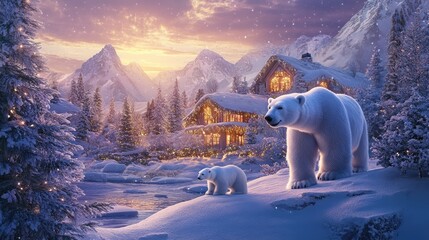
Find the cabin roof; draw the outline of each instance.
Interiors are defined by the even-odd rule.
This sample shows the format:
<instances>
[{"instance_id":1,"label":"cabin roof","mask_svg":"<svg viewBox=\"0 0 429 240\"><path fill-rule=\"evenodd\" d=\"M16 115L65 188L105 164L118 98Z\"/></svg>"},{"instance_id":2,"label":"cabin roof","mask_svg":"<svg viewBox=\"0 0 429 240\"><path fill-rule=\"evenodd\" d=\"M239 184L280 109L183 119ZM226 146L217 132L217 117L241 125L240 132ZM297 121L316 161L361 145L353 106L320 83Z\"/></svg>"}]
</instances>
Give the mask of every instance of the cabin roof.
<instances>
[{"instance_id":1,"label":"cabin roof","mask_svg":"<svg viewBox=\"0 0 429 240\"><path fill-rule=\"evenodd\" d=\"M210 101L221 109L226 110L240 112L252 113L261 115L266 113L267 109L267 98L259 95L247 94L227 93L213 93L204 95L196 104L192 111L185 117L185 121L193 116L199 112L201 107L206 101Z\"/></svg>"},{"instance_id":2,"label":"cabin roof","mask_svg":"<svg viewBox=\"0 0 429 240\"><path fill-rule=\"evenodd\" d=\"M349 71L341 70L336 68L330 67L326 67L318 63L312 62L303 61L292 57L281 55L272 55L255 79L255 83L264 79L274 65L279 62L283 65L287 65L293 68L296 72L296 76L306 82L310 82L319 80L324 79L330 79L334 80L344 86L349 87L357 88L365 86L367 82L367 79L364 74L360 73L355 74L355 76Z\"/></svg>"}]
</instances>

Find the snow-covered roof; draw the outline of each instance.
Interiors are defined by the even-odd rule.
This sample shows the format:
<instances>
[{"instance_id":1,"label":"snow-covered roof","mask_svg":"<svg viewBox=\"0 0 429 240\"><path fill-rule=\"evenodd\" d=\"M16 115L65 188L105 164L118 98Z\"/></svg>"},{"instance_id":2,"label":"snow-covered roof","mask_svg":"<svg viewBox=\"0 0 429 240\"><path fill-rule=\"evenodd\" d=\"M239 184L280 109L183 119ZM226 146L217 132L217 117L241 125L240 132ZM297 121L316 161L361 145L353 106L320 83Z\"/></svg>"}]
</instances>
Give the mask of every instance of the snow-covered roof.
<instances>
[{"instance_id":1,"label":"snow-covered roof","mask_svg":"<svg viewBox=\"0 0 429 240\"><path fill-rule=\"evenodd\" d=\"M200 109L204 102L209 101L216 105L220 108L226 110L238 112L242 112L258 114L264 114L267 110L267 98L263 96L251 94L226 93L224 92L220 93L218 92L204 95L195 105L191 112L183 119L186 121L199 112Z\"/></svg>"},{"instance_id":2,"label":"snow-covered roof","mask_svg":"<svg viewBox=\"0 0 429 240\"><path fill-rule=\"evenodd\" d=\"M197 102L196 106L208 99L215 103L221 107L228 110L244 112L260 114L264 114L267 110L267 98L259 95L248 94L226 93L211 93L213 94L208 94L204 96Z\"/></svg>"},{"instance_id":3,"label":"snow-covered roof","mask_svg":"<svg viewBox=\"0 0 429 240\"><path fill-rule=\"evenodd\" d=\"M267 109L267 98L259 95L247 94L228 93L222 92L224 93L213 93L204 95L196 104L193 109L184 119L185 121L190 118L198 112L205 101L210 101L221 109L233 111L240 112L252 113L261 115L266 113Z\"/></svg>"},{"instance_id":4,"label":"snow-covered roof","mask_svg":"<svg viewBox=\"0 0 429 240\"><path fill-rule=\"evenodd\" d=\"M326 67L318 63L305 61L291 57L282 55L273 55L267 62L266 64L259 74L255 77L255 82L263 80L274 65L278 62L282 64L288 65L293 68L296 72L295 78L299 78L306 82L317 81L323 79L330 79L334 80L342 85L347 87L358 88L363 86L367 83L367 79L364 74L358 73L354 74L350 71L346 71L331 67Z\"/></svg>"}]
</instances>

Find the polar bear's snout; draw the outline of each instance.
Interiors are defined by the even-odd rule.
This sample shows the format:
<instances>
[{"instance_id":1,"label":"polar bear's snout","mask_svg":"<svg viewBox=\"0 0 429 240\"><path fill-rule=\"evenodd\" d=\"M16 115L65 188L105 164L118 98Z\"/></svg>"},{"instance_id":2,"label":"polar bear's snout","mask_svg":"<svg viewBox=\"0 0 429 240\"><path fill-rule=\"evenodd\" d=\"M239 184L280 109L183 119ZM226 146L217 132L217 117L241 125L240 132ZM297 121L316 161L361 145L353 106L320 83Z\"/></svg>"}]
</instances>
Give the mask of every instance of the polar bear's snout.
<instances>
[{"instance_id":1,"label":"polar bear's snout","mask_svg":"<svg viewBox=\"0 0 429 240\"><path fill-rule=\"evenodd\" d=\"M265 120L269 123L273 120L271 116L267 115L265 116Z\"/></svg>"}]
</instances>

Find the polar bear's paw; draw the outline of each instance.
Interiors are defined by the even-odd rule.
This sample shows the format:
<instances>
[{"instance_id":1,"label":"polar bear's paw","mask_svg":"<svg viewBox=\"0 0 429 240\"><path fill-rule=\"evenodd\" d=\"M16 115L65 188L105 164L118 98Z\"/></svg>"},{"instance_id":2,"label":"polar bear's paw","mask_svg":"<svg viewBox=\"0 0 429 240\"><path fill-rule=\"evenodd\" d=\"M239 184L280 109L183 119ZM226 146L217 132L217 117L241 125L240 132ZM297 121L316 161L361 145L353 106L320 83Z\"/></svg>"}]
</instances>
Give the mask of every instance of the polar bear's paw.
<instances>
[{"instance_id":1,"label":"polar bear's paw","mask_svg":"<svg viewBox=\"0 0 429 240\"><path fill-rule=\"evenodd\" d=\"M213 192L211 191L207 191L206 190L205 195L213 195Z\"/></svg>"},{"instance_id":2,"label":"polar bear's paw","mask_svg":"<svg viewBox=\"0 0 429 240\"><path fill-rule=\"evenodd\" d=\"M292 181L288 183L287 189L297 189L306 188L314 185L317 183L313 180L300 180L298 181Z\"/></svg>"},{"instance_id":3,"label":"polar bear's paw","mask_svg":"<svg viewBox=\"0 0 429 240\"><path fill-rule=\"evenodd\" d=\"M327 171L323 172L318 172L317 177L318 180L325 181L334 180L342 178L348 177L352 174L345 172Z\"/></svg>"},{"instance_id":4,"label":"polar bear's paw","mask_svg":"<svg viewBox=\"0 0 429 240\"><path fill-rule=\"evenodd\" d=\"M366 171L368 170L367 167L353 167L353 171L352 169L353 173L367 172Z\"/></svg>"}]
</instances>

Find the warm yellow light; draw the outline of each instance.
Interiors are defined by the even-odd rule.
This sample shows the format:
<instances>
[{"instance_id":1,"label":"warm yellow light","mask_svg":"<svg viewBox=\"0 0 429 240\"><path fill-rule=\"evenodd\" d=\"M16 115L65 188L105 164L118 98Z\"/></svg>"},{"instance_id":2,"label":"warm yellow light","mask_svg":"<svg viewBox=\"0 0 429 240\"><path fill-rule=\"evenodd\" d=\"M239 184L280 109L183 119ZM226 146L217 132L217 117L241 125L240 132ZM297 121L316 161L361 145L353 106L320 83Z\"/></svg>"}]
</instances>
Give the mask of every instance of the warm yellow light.
<instances>
[{"instance_id":1,"label":"warm yellow light","mask_svg":"<svg viewBox=\"0 0 429 240\"><path fill-rule=\"evenodd\" d=\"M291 89L292 85L291 78L285 71L281 71L279 70L275 72L271 79L269 83L269 88L270 92L284 92Z\"/></svg>"}]
</instances>

